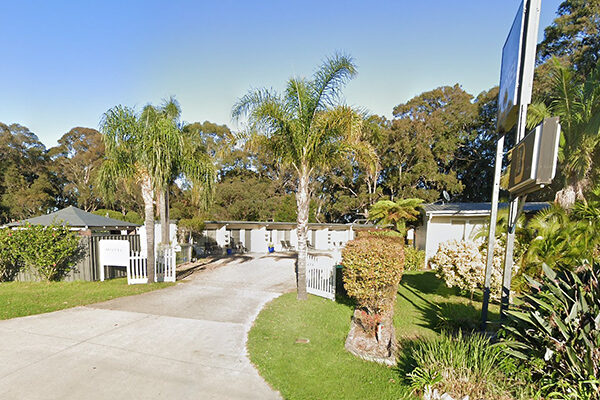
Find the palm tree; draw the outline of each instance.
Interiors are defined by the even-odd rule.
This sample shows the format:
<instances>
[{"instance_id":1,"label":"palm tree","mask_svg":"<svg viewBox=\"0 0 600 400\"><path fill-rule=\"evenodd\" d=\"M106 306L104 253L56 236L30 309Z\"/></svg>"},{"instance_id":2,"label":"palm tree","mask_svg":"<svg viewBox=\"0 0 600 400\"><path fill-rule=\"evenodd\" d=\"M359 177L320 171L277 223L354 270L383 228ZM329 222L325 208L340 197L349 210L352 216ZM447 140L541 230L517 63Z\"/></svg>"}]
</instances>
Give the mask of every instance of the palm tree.
<instances>
[{"instance_id":1,"label":"palm tree","mask_svg":"<svg viewBox=\"0 0 600 400\"><path fill-rule=\"evenodd\" d=\"M339 103L341 89L347 81L356 75L356 67L351 58L344 55L337 54L326 59L314 74L312 80L301 78L292 78L288 80L285 92L280 94L268 89L251 90L234 105L232 113L234 119L247 118L248 128L245 137L250 148L257 149L268 153L283 167L290 167L295 174L296 183L298 255L297 262L297 295L299 300L307 299L306 284L306 268L307 248L306 241L312 180L325 170L334 165L355 148L360 139L363 116L352 108Z\"/></svg>"},{"instance_id":2,"label":"palm tree","mask_svg":"<svg viewBox=\"0 0 600 400\"><path fill-rule=\"evenodd\" d=\"M375 222L376 224L385 226L392 225L394 229L404 237L407 231L406 224L408 222L416 221L420 214L421 209L420 205L423 203L423 199L413 198L401 199L397 201L385 200L380 200L373 205L369 211L369 220Z\"/></svg>"},{"instance_id":3,"label":"palm tree","mask_svg":"<svg viewBox=\"0 0 600 400\"><path fill-rule=\"evenodd\" d=\"M554 92L550 106L540 103L532 105L528 125L531 129L545 117L553 115L559 116L562 129L559 158L565 178L565 183L563 189L556 193L555 201L566 209L570 209L577 200L585 202L585 193L590 187L594 165L594 158L599 156L600 148L600 62L592 73L584 82L578 82L572 70L555 59L553 61L551 77L553 84Z\"/></svg>"},{"instance_id":4,"label":"palm tree","mask_svg":"<svg viewBox=\"0 0 600 400\"><path fill-rule=\"evenodd\" d=\"M147 248L148 282L154 282L155 247L154 238L154 206L155 194L166 190L176 177L184 175L194 183L202 184L205 188L210 189L214 174L212 164L207 157L199 157L193 146L185 146L189 142L176 122L176 116L180 112L177 104L171 99L158 108L148 105L140 114L136 113L134 109L120 105L109 109L103 116L100 124L106 151L105 159L101 167L98 178L100 187L109 200L114 197L117 181L122 180L133 179L140 184L144 204ZM166 213L161 213L161 217L166 217Z\"/></svg>"},{"instance_id":5,"label":"palm tree","mask_svg":"<svg viewBox=\"0 0 600 400\"><path fill-rule=\"evenodd\" d=\"M161 165L156 169L160 171L159 179L155 182L159 197L158 201L161 224L161 246L167 246L170 240L169 233L169 188L177 178L183 178L191 181L193 189L197 189L195 198L203 201L205 206L210 197L214 175L214 169L213 164L197 132L192 132L186 129L184 124L180 123L181 108L179 104L173 97L158 107L147 105L142 112L139 118L147 125L153 125L161 126L165 135L164 140L169 143L168 147L161 148L163 157L158 161Z\"/></svg>"}]
</instances>

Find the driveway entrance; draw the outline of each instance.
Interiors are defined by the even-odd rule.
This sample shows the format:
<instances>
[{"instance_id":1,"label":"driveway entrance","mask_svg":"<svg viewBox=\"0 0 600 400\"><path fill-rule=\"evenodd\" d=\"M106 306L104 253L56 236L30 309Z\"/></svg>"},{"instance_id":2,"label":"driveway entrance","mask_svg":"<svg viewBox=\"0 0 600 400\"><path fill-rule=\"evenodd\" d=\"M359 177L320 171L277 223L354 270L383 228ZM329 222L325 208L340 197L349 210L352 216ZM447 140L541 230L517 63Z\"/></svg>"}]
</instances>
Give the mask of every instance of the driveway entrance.
<instances>
[{"instance_id":1,"label":"driveway entrance","mask_svg":"<svg viewBox=\"0 0 600 400\"><path fill-rule=\"evenodd\" d=\"M266 302L295 287L294 259L290 257L244 255L228 260L224 266L208 271L196 273L174 287L144 294L46 314L0 321L0 395L2 399L275 399L280 396L266 384L248 360L245 347L247 334L255 317Z\"/></svg>"}]
</instances>

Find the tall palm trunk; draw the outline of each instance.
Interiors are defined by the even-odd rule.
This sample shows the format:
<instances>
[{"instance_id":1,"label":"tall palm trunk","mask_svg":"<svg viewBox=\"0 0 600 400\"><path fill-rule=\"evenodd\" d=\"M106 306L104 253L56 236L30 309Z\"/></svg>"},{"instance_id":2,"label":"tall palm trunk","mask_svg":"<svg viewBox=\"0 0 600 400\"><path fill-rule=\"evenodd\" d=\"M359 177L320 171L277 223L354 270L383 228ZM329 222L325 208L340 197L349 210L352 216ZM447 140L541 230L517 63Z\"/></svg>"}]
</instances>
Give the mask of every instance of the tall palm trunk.
<instances>
[{"instance_id":1,"label":"tall palm trunk","mask_svg":"<svg viewBox=\"0 0 600 400\"><path fill-rule=\"evenodd\" d=\"M584 194L586 188L589 184L588 179L579 180L575 178L567 178L567 181L564 187L556 193L555 198L555 202L559 204L563 208L567 210L572 208L576 201L586 201Z\"/></svg>"},{"instance_id":2,"label":"tall palm trunk","mask_svg":"<svg viewBox=\"0 0 600 400\"><path fill-rule=\"evenodd\" d=\"M297 296L298 300L307 300L306 275L307 249L307 228L309 216L310 193L309 192L309 176L307 167L303 166L300 172L298 189L296 194L297 206L297 232L298 242L297 265Z\"/></svg>"},{"instance_id":3,"label":"tall palm trunk","mask_svg":"<svg viewBox=\"0 0 600 400\"><path fill-rule=\"evenodd\" d=\"M145 222L147 250L147 268L148 282L151 283L155 281L154 271L155 261L155 254L154 250L155 246L154 206L153 202L154 198L154 194L149 174L142 177L141 188L142 197L144 202L145 218Z\"/></svg>"},{"instance_id":4,"label":"tall palm trunk","mask_svg":"<svg viewBox=\"0 0 600 400\"><path fill-rule=\"evenodd\" d=\"M169 209L169 196L168 189L160 190L159 199L160 212L161 230L161 247L166 247L170 242L170 232Z\"/></svg>"}]
</instances>

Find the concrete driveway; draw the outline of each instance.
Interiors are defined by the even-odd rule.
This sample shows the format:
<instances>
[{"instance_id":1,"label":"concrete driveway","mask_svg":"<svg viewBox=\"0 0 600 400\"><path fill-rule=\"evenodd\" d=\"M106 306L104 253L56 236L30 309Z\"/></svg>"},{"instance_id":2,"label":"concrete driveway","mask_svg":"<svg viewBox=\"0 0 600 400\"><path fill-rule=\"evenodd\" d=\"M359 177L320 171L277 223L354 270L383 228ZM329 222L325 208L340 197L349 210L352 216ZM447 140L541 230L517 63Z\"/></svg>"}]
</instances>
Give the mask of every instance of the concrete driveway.
<instances>
[{"instance_id":1,"label":"concrete driveway","mask_svg":"<svg viewBox=\"0 0 600 400\"><path fill-rule=\"evenodd\" d=\"M193 274L186 281L170 288L144 294L46 314L0 321L0 399L276 399L280 396L264 382L247 358L245 345L248 330L263 305L280 294L295 287L294 259L275 256L247 256L233 259L220 268Z\"/></svg>"}]
</instances>

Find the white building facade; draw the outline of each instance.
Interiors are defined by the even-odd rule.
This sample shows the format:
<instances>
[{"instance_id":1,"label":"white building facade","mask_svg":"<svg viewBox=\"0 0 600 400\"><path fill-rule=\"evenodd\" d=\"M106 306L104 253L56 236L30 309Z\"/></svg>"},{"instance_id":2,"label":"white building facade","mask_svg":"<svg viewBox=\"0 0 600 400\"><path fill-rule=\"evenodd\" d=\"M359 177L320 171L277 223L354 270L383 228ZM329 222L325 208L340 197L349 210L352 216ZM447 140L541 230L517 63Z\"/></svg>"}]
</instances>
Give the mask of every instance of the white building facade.
<instances>
[{"instance_id":1,"label":"white building facade","mask_svg":"<svg viewBox=\"0 0 600 400\"><path fill-rule=\"evenodd\" d=\"M274 251L294 251L298 249L297 228L296 223L282 222L227 221L207 221L201 242L196 245L206 253L217 253L229 250L237 252L265 253L269 251L269 247L273 247ZM355 237L355 224L332 224L308 223L307 242L309 249L318 250L334 250L342 247Z\"/></svg>"},{"instance_id":2,"label":"white building facade","mask_svg":"<svg viewBox=\"0 0 600 400\"><path fill-rule=\"evenodd\" d=\"M483 239L488 238L485 230L490 218L491 203L444 203L440 204L428 204L423 206L424 211L421 223L415 230L415 237L414 244L416 248L425 251L425 265L428 265L428 261L438 250L440 244L450 240L474 240L479 233L483 232ZM533 214L548 207L548 203L543 203L532 202L525 205L524 210L525 214ZM507 208L507 203L501 203L499 208Z\"/></svg>"}]
</instances>

